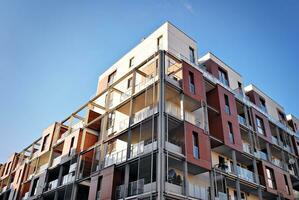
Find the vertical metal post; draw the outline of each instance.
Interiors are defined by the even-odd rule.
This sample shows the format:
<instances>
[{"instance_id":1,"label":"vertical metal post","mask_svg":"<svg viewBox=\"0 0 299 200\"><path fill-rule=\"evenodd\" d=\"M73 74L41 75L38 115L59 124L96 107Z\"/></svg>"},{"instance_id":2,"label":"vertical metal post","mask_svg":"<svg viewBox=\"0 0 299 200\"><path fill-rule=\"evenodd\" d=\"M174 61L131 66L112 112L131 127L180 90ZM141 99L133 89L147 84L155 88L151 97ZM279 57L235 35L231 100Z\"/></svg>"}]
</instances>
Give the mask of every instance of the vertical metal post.
<instances>
[{"instance_id":1,"label":"vertical metal post","mask_svg":"<svg viewBox=\"0 0 299 200\"><path fill-rule=\"evenodd\" d=\"M165 163L164 146L165 142L164 127L165 126L164 113L165 107L164 109L165 98L164 100L165 74L164 72L165 68L165 51L160 50L159 53L159 102L158 113L159 111L158 120L158 129L157 140L158 146L157 167L157 190L158 196L157 198L161 200L164 199L164 198L163 193L164 195L165 175Z\"/></svg>"},{"instance_id":2,"label":"vertical metal post","mask_svg":"<svg viewBox=\"0 0 299 200\"><path fill-rule=\"evenodd\" d=\"M239 177L238 177L237 164L236 155L236 151L234 150L232 150L233 167L233 169L234 174L236 174L237 175L236 186L237 195L237 199L241 199L240 183Z\"/></svg>"}]
</instances>

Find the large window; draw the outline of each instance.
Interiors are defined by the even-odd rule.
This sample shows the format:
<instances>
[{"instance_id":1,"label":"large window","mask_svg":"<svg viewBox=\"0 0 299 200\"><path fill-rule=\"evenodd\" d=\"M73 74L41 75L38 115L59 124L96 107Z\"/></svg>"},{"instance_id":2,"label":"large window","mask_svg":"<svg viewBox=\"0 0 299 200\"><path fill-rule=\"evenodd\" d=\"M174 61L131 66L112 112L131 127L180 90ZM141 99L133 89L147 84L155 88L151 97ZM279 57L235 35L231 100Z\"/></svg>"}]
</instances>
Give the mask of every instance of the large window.
<instances>
[{"instance_id":1,"label":"large window","mask_svg":"<svg viewBox=\"0 0 299 200\"><path fill-rule=\"evenodd\" d=\"M198 134L197 132L193 132L192 135L193 151L193 155L195 159L199 159L200 154L199 149Z\"/></svg>"},{"instance_id":2,"label":"large window","mask_svg":"<svg viewBox=\"0 0 299 200\"><path fill-rule=\"evenodd\" d=\"M190 62L195 63L195 56L194 49L191 47L189 47L189 54Z\"/></svg>"},{"instance_id":3,"label":"large window","mask_svg":"<svg viewBox=\"0 0 299 200\"><path fill-rule=\"evenodd\" d=\"M194 74L193 73L189 71L189 89L192 94L195 94L195 89L194 78Z\"/></svg>"},{"instance_id":4,"label":"large window","mask_svg":"<svg viewBox=\"0 0 299 200\"><path fill-rule=\"evenodd\" d=\"M229 116L231 114L229 102L229 97L225 94L224 93L225 105L225 111Z\"/></svg>"},{"instance_id":5,"label":"large window","mask_svg":"<svg viewBox=\"0 0 299 200\"><path fill-rule=\"evenodd\" d=\"M219 75L219 79L224 85L229 86L227 73L222 69L220 67L218 70Z\"/></svg>"},{"instance_id":6,"label":"large window","mask_svg":"<svg viewBox=\"0 0 299 200\"><path fill-rule=\"evenodd\" d=\"M276 185L274 175L273 169L271 169L267 167L266 168L266 178L268 186L273 189L276 189Z\"/></svg>"},{"instance_id":7,"label":"large window","mask_svg":"<svg viewBox=\"0 0 299 200\"><path fill-rule=\"evenodd\" d=\"M113 126L115 118L115 114L116 113L112 112L108 114L107 126L107 130Z\"/></svg>"},{"instance_id":8,"label":"large window","mask_svg":"<svg viewBox=\"0 0 299 200\"><path fill-rule=\"evenodd\" d=\"M109 75L108 78L108 85L111 85L114 81L115 76L116 72L115 70L114 72Z\"/></svg>"},{"instance_id":9,"label":"large window","mask_svg":"<svg viewBox=\"0 0 299 200\"><path fill-rule=\"evenodd\" d=\"M229 137L229 140L231 144L234 144L234 138L233 127L231 122L228 122Z\"/></svg>"},{"instance_id":10,"label":"large window","mask_svg":"<svg viewBox=\"0 0 299 200\"><path fill-rule=\"evenodd\" d=\"M256 122L257 128L257 132L263 135L265 135L265 130L263 121L260 117L256 116Z\"/></svg>"}]
</instances>

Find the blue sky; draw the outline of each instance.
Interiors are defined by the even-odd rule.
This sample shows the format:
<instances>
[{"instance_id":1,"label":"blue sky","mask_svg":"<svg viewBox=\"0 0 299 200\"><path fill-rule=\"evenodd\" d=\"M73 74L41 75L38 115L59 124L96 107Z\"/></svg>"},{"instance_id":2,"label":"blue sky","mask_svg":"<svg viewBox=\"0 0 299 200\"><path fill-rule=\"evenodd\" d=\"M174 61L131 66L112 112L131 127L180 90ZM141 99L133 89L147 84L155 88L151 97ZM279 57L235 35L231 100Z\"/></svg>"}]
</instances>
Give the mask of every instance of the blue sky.
<instances>
[{"instance_id":1,"label":"blue sky","mask_svg":"<svg viewBox=\"0 0 299 200\"><path fill-rule=\"evenodd\" d=\"M98 75L139 42L144 37L148 35L167 20L173 23L197 41L199 48L199 56L210 50L229 65L243 75L246 83L252 82L281 104L285 110L299 116L298 98L299 48L299 0L282 0L262 1L258 0L242 1L235 1L211 0L207 1L167 0L154 1L150 0L137 1L119 1L73 0L18 0L0 0L0 112L0 162L4 161L15 151L19 151L41 135L42 130L54 121L61 120L87 101L96 91Z\"/></svg>"}]
</instances>

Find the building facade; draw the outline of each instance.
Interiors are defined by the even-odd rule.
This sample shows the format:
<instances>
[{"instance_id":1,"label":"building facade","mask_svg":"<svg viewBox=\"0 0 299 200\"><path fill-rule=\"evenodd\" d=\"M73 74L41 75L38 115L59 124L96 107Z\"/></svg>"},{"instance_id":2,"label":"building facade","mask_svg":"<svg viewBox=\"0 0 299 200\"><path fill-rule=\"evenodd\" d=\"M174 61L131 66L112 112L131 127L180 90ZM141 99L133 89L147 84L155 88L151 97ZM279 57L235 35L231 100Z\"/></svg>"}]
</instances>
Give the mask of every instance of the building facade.
<instances>
[{"instance_id":1,"label":"building facade","mask_svg":"<svg viewBox=\"0 0 299 200\"><path fill-rule=\"evenodd\" d=\"M210 52L201 57L197 57L197 42L170 23L168 21L143 40L99 77L97 92L89 101L62 121L53 123L43 131L42 136L20 152L13 154L6 163L0 164L0 200L31 200L36 199L51 200L71 199L82 200L136 199L181 199L226 200L299 199L299 168L298 164L299 148L299 120L292 115L285 115L283 107L277 103L254 85L244 87L241 75L235 71Z\"/></svg>"}]
</instances>

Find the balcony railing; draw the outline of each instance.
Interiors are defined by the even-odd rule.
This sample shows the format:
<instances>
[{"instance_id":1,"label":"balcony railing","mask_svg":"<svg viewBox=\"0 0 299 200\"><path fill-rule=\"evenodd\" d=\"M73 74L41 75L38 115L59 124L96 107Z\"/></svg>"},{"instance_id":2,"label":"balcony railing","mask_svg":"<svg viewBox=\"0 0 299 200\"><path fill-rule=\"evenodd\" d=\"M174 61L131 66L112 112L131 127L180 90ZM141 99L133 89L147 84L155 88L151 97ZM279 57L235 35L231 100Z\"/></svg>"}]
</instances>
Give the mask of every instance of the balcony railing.
<instances>
[{"instance_id":1,"label":"balcony railing","mask_svg":"<svg viewBox=\"0 0 299 200\"><path fill-rule=\"evenodd\" d=\"M139 122L155 114L156 112L157 114L157 106L151 107L152 106L147 106L149 107L146 107L136 113L135 114L133 120L133 122L134 124Z\"/></svg>"},{"instance_id":2,"label":"balcony railing","mask_svg":"<svg viewBox=\"0 0 299 200\"><path fill-rule=\"evenodd\" d=\"M130 158L133 158L144 153L148 153L153 151L153 150L157 149L157 142L155 141L151 142L151 141L148 142L142 141L136 144L133 144L131 145Z\"/></svg>"},{"instance_id":3,"label":"balcony railing","mask_svg":"<svg viewBox=\"0 0 299 200\"><path fill-rule=\"evenodd\" d=\"M158 80L158 76L153 76L155 77L148 77L143 81L139 83L135 86L135 93L136 93L142 90L152 84L157 80Z\"/></svg>"},{"instance_id":4,"label":"balcony railing","mask_svg":"<svg viewBox=\"0 0 299 200\"><path fill-rule=\"evenodd\" d=\"M127 153L127 149L125 149L115 152L111 153L113 154L107 154L105 158L105 167L115 164L117 164L125 161L126 159Z\"/></svg>"},{"instance_id":5,"label":"balcony railing","mask_svg":"<svg viewBox=\"0 0 299 200\"><path fill-rule=\"evenodd\" d=\"M64 176L63 175L63 179L62 184L65 185L69 183L71 183L75 180L75 176L71 173L68 174Z\"/></svg>"},{"instance_id":6,"label":"balcony railing","mask_svg":"<svg viewBox=\"0 0 299 200\"><path fill-rule=\"evenodd\" d=\"M239 177L247 181L254 183L256 183L254 176L254 173L247 169L237 166L237 172Z\"/></svg>"},{"instance_id":7,"label":"balcony railing","mask_svg":"<svg viewBox=\"0 0 299 200\"><path fill-rule=\"evenodd\" d=\"M117 133L122 131L128 128L129 126L129 118L125 118L127 119L124 119L118 122L113 124L107 131L107 135L109 136L109 135Z\"/></svg>"},{"instance_id":8,"label":"balcony railing","mask_svg":"<svg viewBox=\"0 0 299 200\"><path fill-rule=\"evenodd\" d=\"M123 199L125 196L125 185L118 185L120 186L116 186L115 195L116 197L114 198L119 199Z\"/></svg>"},{"instance_id":9,"label":"balcony railing","mask_svg":"<svg viewBox=\"0 0 299 200\"><path fill-rule=\"evenodd\" d=\"M247 153L251 154L251 153L250 146L251 148L250 144L246 143L243 143L243 151Z\"/></svg>"},{"instance_id":10,"label":"balcony railing","mask_svg":"<svg viewBox=\"0 0 299 200\"><path fill-rule=\"evenodd\" d=\"M268 160L268 155L267 154L263 152L258 150L259 151L254 152L254 154L257 158L265 160Z\"/></svg>"},{"instance_id":11,"label":"balcony railing","mask_svg":"<svg viewBox=\"0 0 299 200\"><path fill-rule=\"evenodd\" d=\"M272 158L272 163L275 165L279 167L283 167L282 161L276 158Z\"/></svg>"},{"instance_id":12,"label":"balcony railing","mask_svg":"<svg viewBox=\"0 0 299 200\"><path fill-rule=\"evenodd\" d=\"M198 127L202 127L201 126L200 118L199 120L196 115L192 113L188 112L185 112L185 120L190 123Z\"/></svg>"},{"instance_id":13,"label":"balcony railing","mask_svg":"<svg viewBox=\"0 0 299 200\"><path fill-rule=\"evenodd\" d=\"M129 183L129 196L133 196L135 195L142 194L144 191L144 179L139 179L141 180L134 181Z\"/></svg>"},{"instance_id":14,"label":"balcony railing","mask_svg":"<svg viewBox=\"0 0 299 200\"><path fill-rule=\"evenodd\" d=\"M277 145L278 145L278 139L276 137L272 136L272 142Z\"/></svg>"},{"instance_id":15,"label":"balcony railing","mask_svg":"<svg viewBox=\"0 0 299 200\"><path fill-rule=\"evenodd\" d=\"M207 189L207 188L202 187L191 183L189 181L189 195L192 197L204 200L207 200L209 197L209 193Z\"/></svg>"},{"instance_id":16,"label":"balcony railing","mask_svg":"<svg viewBox=\"0 0 299 200\"><path fill-rule=\"evenodd\" d=\"M58 179L54 180L48 183L47 191L48 190L52 190L58 187Z\"/></svg>"},{"instance_id":17,"label":"balcony railing","mask_svg":"<svg viewBox=\"0 0 299 200\"><path fill-rule=\"evenodd\" d=\"M165 105L165 109L166 113L167 113L179 119L182 119L182 115L181 108L173 103L169 102L166 102Z\"/></svg>"},{"instance_id":18,"label":"balcony railing","mask_svg":"<svg viewBox=\"0 0 299 200\"><path fill-rule=\"evenodd\" d=\"M242 124L243 126L247 126L246 119L243 117L239 115L238 116L238 120L239 124Z\"/></svg>"},{"instance_id":19,"label":"balcony railing","mask_svg":"<svg viewBox=\"0 0 299 200\"><path fill-rule=\"evenodd\" d=\"M56 165L60 164L61 158L63 156L59 156L55 158L54 158L52 163L52 167L56 166Z\"/></svg>"}]
</instances>

